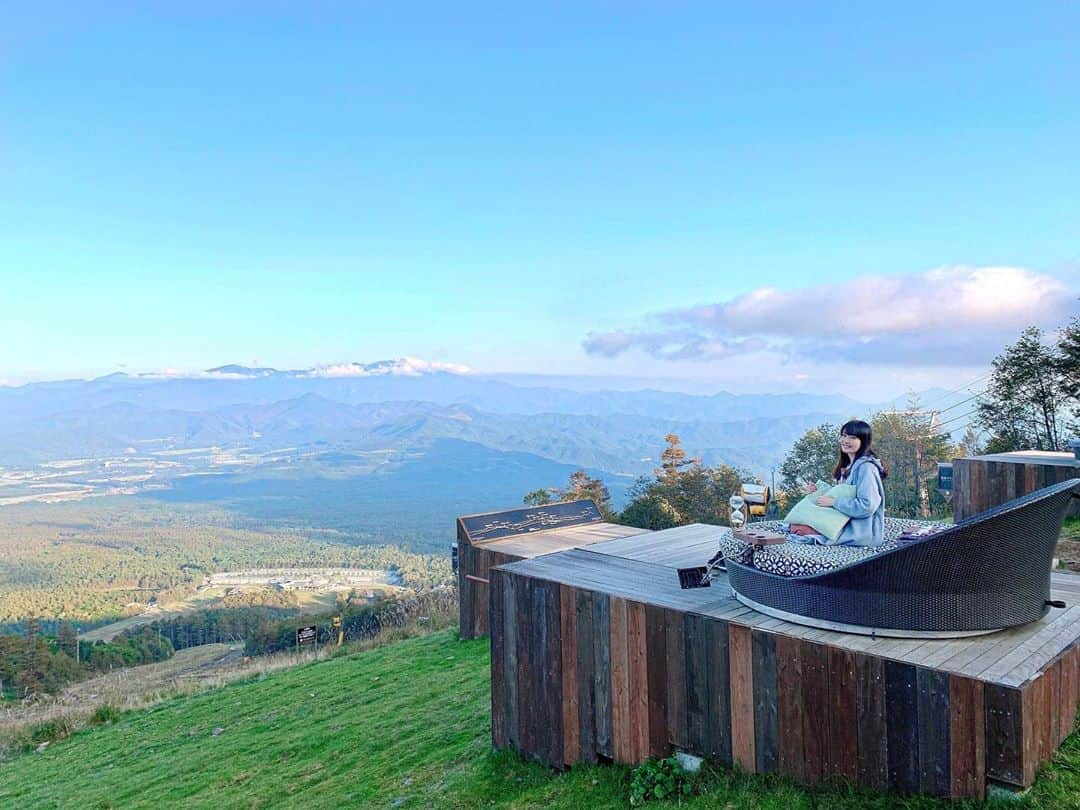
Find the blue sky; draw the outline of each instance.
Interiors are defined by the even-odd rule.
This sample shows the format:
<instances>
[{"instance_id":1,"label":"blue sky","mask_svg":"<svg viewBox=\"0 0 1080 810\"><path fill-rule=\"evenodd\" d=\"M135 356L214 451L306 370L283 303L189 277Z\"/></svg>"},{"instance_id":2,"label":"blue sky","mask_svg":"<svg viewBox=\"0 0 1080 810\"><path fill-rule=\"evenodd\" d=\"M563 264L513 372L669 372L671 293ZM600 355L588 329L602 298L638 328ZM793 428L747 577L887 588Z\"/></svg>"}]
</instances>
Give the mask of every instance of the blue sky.
<instances>
[{"instance_id":1,"label":"blue sky","mask_svg":"<svg viewBox=\"0 0 1080 810\"><path fill-rule=\"evenodd\" d=\"M856 378L890 390L972 377L1025 320L1051 325L1074 313L1080 281L1080 7L1068 4L816 4L572 3L520 9L501 4L386 3L205 5L187 4L50 4L7 13L0 37L0 380L255 362L287 367L408 355L498 371L688 377L729 388L842 388ZM944 326L918 298L982 289L951 314L972 345L948 358L929 358ZM738 318L767 286L783 293L753 318ZM913 317L875 331L899 306Z\"/></svg>"}]
</instances>

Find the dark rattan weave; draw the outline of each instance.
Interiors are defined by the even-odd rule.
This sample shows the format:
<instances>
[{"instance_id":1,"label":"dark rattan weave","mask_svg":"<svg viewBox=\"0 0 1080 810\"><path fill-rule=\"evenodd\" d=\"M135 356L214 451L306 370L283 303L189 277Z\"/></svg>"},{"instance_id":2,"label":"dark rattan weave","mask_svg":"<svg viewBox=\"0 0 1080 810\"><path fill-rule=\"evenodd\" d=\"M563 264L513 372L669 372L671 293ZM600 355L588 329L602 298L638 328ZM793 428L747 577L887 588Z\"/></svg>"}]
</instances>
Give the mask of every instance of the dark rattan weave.
<instances>
[{"instance_id":1,"label":"dark rattan weave","mask_svg":"<svg viewBox=\"0 0 1080 810\"><path fill-rule=\"evenodd\" d=\"M1064 516L1072 496L1080 497L1080 479L1069 480L1032 493L965 520L940 533L832 571L801 577L780 577L731 560L726 563L731 586L741 596L768 607L822 621L881 628L922 631L968 631L1000 629L1024 624L1041 618L1048 609L1052 559Z\"/></svg>"}]
</instances>

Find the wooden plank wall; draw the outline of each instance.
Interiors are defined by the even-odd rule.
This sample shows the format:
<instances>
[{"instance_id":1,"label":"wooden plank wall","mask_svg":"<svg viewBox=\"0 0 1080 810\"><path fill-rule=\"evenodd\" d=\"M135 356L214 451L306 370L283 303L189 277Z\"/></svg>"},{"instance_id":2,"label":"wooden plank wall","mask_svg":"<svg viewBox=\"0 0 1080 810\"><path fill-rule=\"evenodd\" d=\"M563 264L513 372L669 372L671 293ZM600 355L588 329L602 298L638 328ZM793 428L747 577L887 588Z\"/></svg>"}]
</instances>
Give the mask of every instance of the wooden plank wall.
<instances>
[{"instance_id":1,"label":"wooden plank wall","mask_svg":"<svg viewBox=\"0 0 1080 810\"><path fill-rule=\"evenodd\" d=\"M806 784L847 779L877 790L926 793L948 797L984 797L987 777L1026 786L1072 728L1080 692L1080 647L1076 647L1023 689L984 686L980 681L710 618L497 570L492 572L492 731L495 748L512 747L525 756L558 768L581 762L611 761L635 763L679 749L758 773L782 773Z\"/></svg>"},{"instance_id":2,"label":"wooden plank wall","mask_svg":"<svg viewBox=\"0 0 1080 810\"><path fill-rule=\"evenodd\" d=\"M458 557L459 628L461 639L471 639L488 635L489 623L488 585L467 579L468 574L484 579L490 579L490 568L523 559L516 556L490 551L462 541L459 524Z\"/></svg>"},{"instance_id":3,"label":"wooden plank wall","mask_svg":"<svg viewBox=\"0 0 1080 810\"><path fill-rule=\"evenodd\" d=\"M953 460L954 486L954 520L961 520L1013 499L1056 483L1080 476L1080 467L969 458ZM1080 502L1074 501L1066 515L1080 514Z\"/></svg>"},{"instance_id":4,"label":"wooden plank wall","mask_svg":"<svg viewBox=\"0 0 1080 810\"><path fill-rule=\"evenodd\" d=\"M1024 685L1019 703L1022 719L1022 730L1018 754L1004 763L1009 769L1009 776L1020 776L1019 783L1026 786L1033 782L1039 766L1050 759L1068 735L1073 731L1077 711L1080 706L1080 645L1073 645L1034 678Z\"/></svg>"}]
</instances>

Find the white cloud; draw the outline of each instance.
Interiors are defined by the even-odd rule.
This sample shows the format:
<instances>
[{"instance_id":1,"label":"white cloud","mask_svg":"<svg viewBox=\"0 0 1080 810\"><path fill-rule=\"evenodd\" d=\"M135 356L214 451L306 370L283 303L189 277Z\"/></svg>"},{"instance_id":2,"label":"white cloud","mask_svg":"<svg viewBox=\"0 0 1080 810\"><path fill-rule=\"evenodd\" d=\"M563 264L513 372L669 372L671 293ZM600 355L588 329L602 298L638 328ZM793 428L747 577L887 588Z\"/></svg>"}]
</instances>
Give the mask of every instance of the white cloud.
<instances>
[{"instance_id":1,"label":"white cloud","mask_svg":"<svg viewBox=\"0 0 1080 810\"><path fill-rule=\"evenodd\" d=\"M333 378L348 377L364 377L390 375L395 376L419 376L432 373L445 372L456 374L471 374L473 369L461 364L434 362L411 357L405 357L394 361L383 361L369 364L353 363L336 364L317 366L306 372L304 376Z\"/></svg>"},{"instance_id":2,"label":"white cloud","mask_svg":"<svg viewBox=\"0 0 1080 810\"><path fill-rule=\"evenodd\" d=\"M657 328L590 333L583 343L587 354L612 357L636 347L655 357L669 359L709 359L726 353L770 350L788 356L798 355L821 361L913 365L967 365L988 360L1029 325L1055 327L1077 311L1077 291L1053 276L1024 268L951 266L905 276L863 276L846 283L819 285L790 291L766 286L727 301L656 314Z\"/></svg>"},{"instance_id":3,"label":"white cloud","mask_svg":"<svg viewBox=\"0 0 1080 810\"><path fill-rule=\"evenodd\" d=\"M405 357L395 360L388 360L369 363L354 363L320 364L311 368L282 372L267 368L248 368L237 366L225 366L220 369L193 372L175 368L139 374L139 378L158 379L182 378L224 380L249 380L279 373L308 378L335 378L368 377L389 375L396 376L414 376L442 372L464 375L474 373L474 369L462 364L435 362L412 357Z\"/></svg>"}]
</instances>

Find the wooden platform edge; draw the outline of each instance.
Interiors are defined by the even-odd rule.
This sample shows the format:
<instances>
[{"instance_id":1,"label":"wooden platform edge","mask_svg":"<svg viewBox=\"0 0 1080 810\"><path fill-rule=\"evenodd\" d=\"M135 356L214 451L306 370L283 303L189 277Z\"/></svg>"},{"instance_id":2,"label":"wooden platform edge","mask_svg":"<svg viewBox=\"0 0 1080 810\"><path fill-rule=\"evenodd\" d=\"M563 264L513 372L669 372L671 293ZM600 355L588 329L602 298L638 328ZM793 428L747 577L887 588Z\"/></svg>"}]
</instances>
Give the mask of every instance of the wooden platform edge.
<instances>
[{"instance_id":1,"label":"wooden platform edge","mask_svg":"<svg viewBox=\"0 0 1080 810\"><path fill-rule=\"evenodd\" d=\"M872 789L955 798L984 798L988 778L1026 787L1072 729L1080 691L1080 646L1074 646L1021 689L994 685L962 676L731 623L722 619L656 606L584 588L530 577L502 567L491 570L492 743L553 767L608 760L634 764L679 750L736 765L751 773L779 773L805 783L856 782Z\"/></svg>"}]
</instances>

